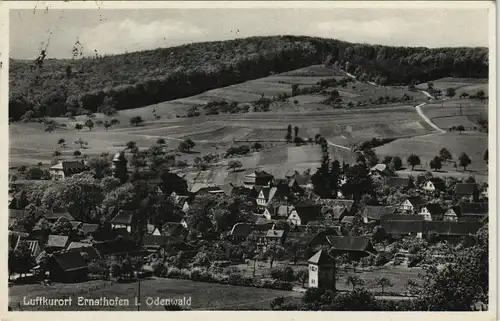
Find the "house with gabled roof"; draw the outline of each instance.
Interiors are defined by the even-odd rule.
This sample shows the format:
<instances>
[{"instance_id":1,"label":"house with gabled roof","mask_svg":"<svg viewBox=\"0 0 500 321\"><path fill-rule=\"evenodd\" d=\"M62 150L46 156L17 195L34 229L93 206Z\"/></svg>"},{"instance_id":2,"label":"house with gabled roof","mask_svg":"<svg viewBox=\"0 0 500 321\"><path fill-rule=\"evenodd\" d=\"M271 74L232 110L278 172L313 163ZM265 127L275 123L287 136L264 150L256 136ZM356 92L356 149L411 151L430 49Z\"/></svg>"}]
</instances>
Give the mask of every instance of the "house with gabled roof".
<instances>
[{"instance_id":1,"label":"house with gabled roof","mask_svg":"<svg viewBox=\"0 0 500 321\"><path fill-rule=\"evenodd\" d=\"M333 236L329 235L325 237L330 246L332 251L338 254L347 253L357 252L364 255L375 255L377 252L371 243L370 238L363 236Z\"/></svg>"},{"instance_id":2,"label":"house with gabled roof","mask_svg":"<svg viewBox=\"0 0 500 321\"><path fill-rule=\"evenodd\" d=\"M50 257L47 267L50 273L50 278L55 281L66 282L74 282L86 280L88 271L88 266L86 261L84 257L80 252L76 251L67 251L69 252L57 253Z\"/></svg>"},{"instance_id":3,"label":"house with gabled roof","mask_svg":"<svg viewBox=\"0 0 500 321\"><path fill-rule=\"evenodd\" d=\"M272 201L275 196L277 189L276 187L263 187L260 191L260 192L256 200L258 206L262 207L266 207Z\"/></svg>"},{"instance_id":4,"label":"house with gabled roof","mask_svg":"<svg viewBox=\"0 0 500 321\"><path fill-rule=\"evenodd\" d=\"M134 211L127 211L123 210L114 217L111 221L111 225L113 229L123 228L127 230L130 234L132 231L132 223L134 215Z\"/></svg>"},{"instance_id":5,"label":"house with gabled roof","mask_svg":"<svg viewBox=\"0 0 500 321\"><path fill-rule=\"evenodd\" d=\"M321 207L314 205L304 204L306 205L296 205L295 208L288 217L287 220L290 224L297 226L305 225L310 222L318 219L321 215Z\"/></svg>"},{"instance_id":6,"label":"house with gabled roof","mask_svg":"<svg viewBox=\"0 0 500 321\"><path fill-rule=\"evenodd\" d=\"M273 219L284 219L288 218L288 217L294 209L295 207L292 205L279 205L279 204L275 206L272 205L265 208L263 214L262 214L265 218L270 220Z\"/></svg>"},{"instance_id":7,"label":"house with gabled roof","mask_svg":"<svg viewBox=\"0 0 500 321\"><path fill-rule=\"evenodd\" d=\"M466 202L461 202L458 207L459 209L458 221L478 221L484 217L488 215L489 208L488 203L472 202L470 203Z\"/></svg>"},{"instance_id":8,"label":"house with gabled roof","mask_svg":"<svg viewBox=\"0 0 500 321\"><path fill-rule=\"evenodd\" d=\"M443 221L450 221L457 222L460 214L460 207L458 206L453 206L446 210L446 211L443 217Z\"/></svg>"},{"instance_id":9,"label":"house with gabled roof","mask_svg":"<svg viewBox=\"0 0 500 321\"><path fill-rule=\"evenodd\" d=\"M366 205L361 215L365 224L374 223L379 223L382 216L384 215L391 214L395 214L396 210L396 206L374 206Z\"/></svg>"},{"instance_id":10,"label":"house with gabled roof","mask_svg":"<svg viewBox=\"0 0 500 321\"><path fill-rule=\"evenodd\" d=\"M170 239L166 236L160 235L146 235L143 240L143 245L148 253L156 253L166 246Z\"/></svg>"},{"instance_id":11,"label":"house with gabled roof","mask_svg":"<svg viewBox=\"0 0 500 321\"><path fill-rule=\"evenodd\" d=\"M426 221L439 221L443 220L444 215L446 211L442 208L440 204L436 203L428 203L421 207L421 209L418 214L418 215L422 215Z\"/></svg>"},{"instance_id":12,"label":"house with gabled roof","mask_svg":"<svg viewBox=\"0 0 500 321\"><path fill-rule=\"evenodd\" d=\"M445 182L440 178L434 177L436 178L432 178L426 181L422 187L422 189L428 192L445 191L446 187Z\"/></svg>"},{"instance_id":13,"label":"house with gabled roof","mask_svg":"<svg viewBox=\"0 0 500 321\"><path fill-rule=\"evenodd\" d=\"M99 243L111 241L118 239L124 239L132 241L133 239L132 235L124 228L117 228L108 230L104 229L100 229L90 233L90 239L91 239L93 243Z\"/></svg>"},{"instance_id":14,"label":"house with gabled roof","mask_svg":"<svg viewBox=\"0 0 500 321\"><path fill-rule=\"evenodd\" d=\"M328 228L320 232L319 232L315 235L311 236L308 242L308 245L311 246L325 245L329 245L329 241L326 238L326 236L344 236L348 234L348 232L341 225L337 225Z\"/></svg>"},{"instance_id":15,"label":"house with gabled roof","mask_svg":"<svg viewBox=\"0 0 500 321\"><path fill-rule=\"evenodd\" d=\"M61 161L54 166L50 167L49 171L50 175L53 180L63 180L68 177L85 171L89 168L82 159L82 161L75 160L77 161Z\"/></svg>"},{"instance_id":16,"label":"house with gabled roof","mask_svg":"<svg viewBox=\"0 0 500 321\"><path fill-rule=\"evenodd\" d=\"M236 223L230 232L230 235L233 241L235 241L242 242L246 240L249 235L253 232L253 228L252 224L246 223Z\"/></svg>"},{"instance_id":17,"label":"house with gabled roof","mask_svg":"<svg viewBox=\"0 0 500 321\"><path fill-rule=\"evenodd\" d=\"M250 188L253 186L256 186L269 187L271 182L274 178L275 177L271 174L261 170L259 170L244 176L244 185Z\"/></svg>"},{"instance_id":18,"label":"house with gabled roof","mask_svg":"<svg viewBox=\"0 0 500 321\"><path fill-rule=\"evenodd\" d=\"M459 198L460 199L464 199L470 202L477 202L479 194L477 186L475 183L457 183L455 187L455 196Z\"/></svg>"},{"instance_id":19,"label":"house with gabled roof","mask_svg":"<svg viewBox=\"0 0 500 321\"><path fill-rule=\"evenodd\" d=\"M411 213L415 214L419 212L421 208L425 203L425 201L422 197L418 196L410 196L405 199L400 205L400 211L404 213Z\"/></svg>"}]
</instances>

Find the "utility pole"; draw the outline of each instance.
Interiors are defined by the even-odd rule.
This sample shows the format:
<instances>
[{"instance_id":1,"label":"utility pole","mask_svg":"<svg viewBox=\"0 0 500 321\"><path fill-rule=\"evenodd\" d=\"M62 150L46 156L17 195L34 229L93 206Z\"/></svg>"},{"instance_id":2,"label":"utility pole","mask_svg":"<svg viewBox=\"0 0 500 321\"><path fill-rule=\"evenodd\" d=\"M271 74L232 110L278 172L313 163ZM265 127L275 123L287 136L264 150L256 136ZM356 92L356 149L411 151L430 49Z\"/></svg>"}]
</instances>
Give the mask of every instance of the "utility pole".
<instances>
[{"instance_id":1,"label":"utility pole","mask_svg":"<svg viewBox=\"0 0 500 321\"><path fill-rule=\"evenodd\" d=\"M136 276L138 281L138 285L137 292L138 292L137 297L138 298L137 303L137 311L140 311L141 300L141 296L140 292L141 288L140 289L141 283L140 278L138 272L136 272Z\"/></svg>"}]
</instances>

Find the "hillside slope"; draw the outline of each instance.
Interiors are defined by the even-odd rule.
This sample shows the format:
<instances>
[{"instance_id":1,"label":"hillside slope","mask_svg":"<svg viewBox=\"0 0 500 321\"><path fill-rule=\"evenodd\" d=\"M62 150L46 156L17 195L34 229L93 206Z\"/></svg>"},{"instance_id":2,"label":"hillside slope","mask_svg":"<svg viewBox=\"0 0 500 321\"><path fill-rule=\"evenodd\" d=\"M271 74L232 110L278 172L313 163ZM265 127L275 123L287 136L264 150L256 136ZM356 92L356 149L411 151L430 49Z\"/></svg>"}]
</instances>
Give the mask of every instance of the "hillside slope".
<instances>
[{"instance_id":1,"label":"hillside slope","mask_svg":"<svg viewBox=\"0 0 500 321\"><path fill-rule=\"evenodd\" d=\"M198 43L174 47L109 56L71 60L39 59L39 63L11 60L9 78L10 87L9 116L12 120L18 120L24 115L30 117L58 116L82 113L86 111L100 111L113 108L119 110L137 108L169 100L190 96L212 89L266 76L272 73L287 71L317 63L335 64L364 80L371 80L381 84L401 84L416 83L443 77L488 77L488 52L486 48L441 48L437 49L377 46L362 44L355 44L329 39L289 36L268 37L254 37L225 41Z\"/></svg>"}]
</instances>

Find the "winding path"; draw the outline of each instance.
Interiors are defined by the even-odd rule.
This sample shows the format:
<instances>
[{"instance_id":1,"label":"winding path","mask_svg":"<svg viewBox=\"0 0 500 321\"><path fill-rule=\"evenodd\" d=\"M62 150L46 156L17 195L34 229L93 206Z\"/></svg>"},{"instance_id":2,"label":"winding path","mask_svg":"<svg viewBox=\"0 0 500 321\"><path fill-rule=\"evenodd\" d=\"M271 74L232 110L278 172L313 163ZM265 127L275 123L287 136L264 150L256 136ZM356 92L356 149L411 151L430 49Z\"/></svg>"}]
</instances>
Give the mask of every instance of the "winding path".
<instances>
[{"instance_id":1,"label":"winding path","mask_svg":"<svg viewBox=\"0 0 500 321\"><path fill-rule=\"evenodd\" d=\"M423 112L421 108L423 106L427 105L427 103L423 103L416 106L415 107L416 110L420 117L430 126L437 131L441 133L445 133L446 131L440 128L429 119ZM418 91L422 93L431 99L436 99L430 93L424 90L420 90ZM360 81L354 75L347 72L348 71L343 71L347 76L351 78ZM329 144L338 147L343 148L347 148L344 146L337 145L330 143L332 142L327 141ZM365 82L371 85L378 86L378 85L372 82Z\"/></svg>"},{"instance_id":2,"label":"winding path","mask_svg":"<svg viewBox=\"0 0 500 321\"><path fill-rule=\"evenodd\" d=\"M422 111L421 107L427 104L425 103L423 103L416 106L415 107L415 108L417 112L424 121L426 121L427 124L436 130L442 133L445 133L446 131L440 128L429 119Z\"/></svg>"},{"instance_id":3,"label":"winding path","mask_svg":"<svg viewBox=\"0 0 500 321\"><path fill-rule=\"evenodd\" d=\"M333 143L327 140L326 140L329 145L343 149L351 151L351 148L344 146L336 144Z\"/></svg>"}]
</instances>

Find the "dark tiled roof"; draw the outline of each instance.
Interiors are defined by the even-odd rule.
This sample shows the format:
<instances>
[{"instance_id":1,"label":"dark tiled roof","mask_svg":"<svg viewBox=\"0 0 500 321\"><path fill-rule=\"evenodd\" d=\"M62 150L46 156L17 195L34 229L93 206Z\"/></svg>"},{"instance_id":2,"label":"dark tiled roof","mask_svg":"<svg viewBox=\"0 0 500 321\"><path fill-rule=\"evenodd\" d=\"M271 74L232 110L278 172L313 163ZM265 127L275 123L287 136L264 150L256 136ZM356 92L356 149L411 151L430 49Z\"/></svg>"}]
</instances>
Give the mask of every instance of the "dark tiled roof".
<instances>
[{"instance_id":1,"label":"dark tiled roof","mask_svg":"<svg viewBox=\"0 0 500 321\"><path fill-rule=\"evenodd\" d=\"M394 214L396 209L394 206L370 206L366 205L362 213L362 217L365 218L375 220L380 220L380 219L383 215L390 214Z\"/></svg>"},{"instance_id":2,"label":"dark tiled roof","mask_svg":"<svg viewBox=\"0 0 500 321\"><path fill-rule=\"evenodd\" d=\"M372 254L377 253L373 246L369 238L362 236L358 237L348 236L325 236L331 246L333 250L343 252L363 252Z\"/></svg>"},{"instance_id":3,"label":"dark tiled roof","mask_svg":"<svg viewBox=\"0 0 500 321\"><path fill-rule=\"evenodd\" d=\"M434 232L440 235L451 236L461 236L474 235L483 225L482 223L466 222L437 221L426 221L423 226L425 234L426 233Z\"/></svg>"},{"instance_id":4,"label":"dark tiled roof","mask_svg":"<svg viewBox=\"0 0 500 321\"><path fill-rule=\"evenodd\" d=\"M440 235L457 236L463 236L475 234L479 228L483 225L482 223L464 222L440 221L387 221L382 224L382 226L385 232L389 234L427 233L434 232Z\"/></svg>"},{"instance_id":5,"label":"dark tiled roof","mask_svg":"<svg viewBox=\"0 0 500 321\"><path fill-rule=\"evenodd\" d=\"M435 219L442 219L445 211L438 203L429 203L424 206L429 212L430 213L432 218Z\"/></svg>"},{"instance_id":6,"label":"dark tiled roof","mask_svg":"<svg viewBox=\"0 0 500 321\"><path fill-rule=\"evenodd\" d=\"M333 262L333 260L328 254L325 250L320 250L312 256L308 261L310 263L318 265L327 264L332 264Z\"/></svg>"},{"instance_id":7,"label":"dark tiled roof","mask_svg":"<svg viewBox=\"0 0 500 321\"><path fill-rule=\"evenodd\" d=\"M488 211L488 203L471 203L463 202L459 204L460 211L460 215L487 215Z\"/></svg>"},{"instance_id":8,"label":"dark tiled roof","mask_svg":"<svg viewBox=\"0 0 500 321\"><path fill-rule=\"evenodd\" d=\"M257 221L252 227L254 231L264 231L266 232L274 227L276 221L274 220L262 220L261 222Z\"/></svg>"},{"instance_id":9,"label":"dark tiled roof","mask_svg":"<svg viewBox=\"0 0 500 321\"><path fill-rule=\"evenodd\" d=\"M264 171L255 171L255 176L258 178L267 178L272 179L273 177L273 175Z\"/></svg>"},{"instance_id":10,"label":"dark tiled roof","mask_svg":"<svg viewBox=\"0 0 500 321\"><path fill-rule=\"evenodd\" d=\"M169 239L169 237L161 235L146 235L143 242L145 247L160 247L165 245Z\"/></svg>"},{"instance_id":11,"label":"dark tiled roof","mask_svg":"<svg viewBox=\"0 0 500 321\"><path fill-rule=\"evenodd\" d=\"M120 237L126 239L131 240L133 239L130 233L124 228L117 228L119 229L105 230L98 230L94 232L91 232L90 234L95 242L102 242L115 240Z\"/></svg>"},{"instance_id":12,"label":"dark tiled roof","mask_svg":"<svg viewBox=\"0 0 500 321\"><path fill-rule=\"evenodd\" d=\"M406 199L415 207L418 207L423 205L424 203L425 205L425 200L419 196L411 196Z\"/></svg>"},{"instance_id":13,"label":"dark tiled roof","mask_svg":"<svg viewBox=\"0 0 500 321\"><path fill-rule=\"evenodd\" d=\"M424 221L422 216L420 220L385 220L381 221L381 225L385 232L389 234L402 234L415 233L419 233L423 231L423 227ZM415 216L420 216L419 214Z\"/></svg>"},{"instance_id":14,"label":"dark tiled roof","mask_svg":"<svg viewBox=\"0 0 500 321\"><path fill-rule=\"evenodd\" d=\"M385 179L385 184L391 187L399 188L408 187L410 183L410 179L409 178L395 177L389 177Z\"/></svg>"},{"instance_id":15,"label":"dark tiled roof","mask_svg":"<svg viewBox=\"0 0 500 321\"><path fill-rule=\"evenodd\" d=\"M294 208L302 222L302 224L306 224L307 222L312 221L316 219L320 216L321 212L321 208L319 206L313 205L298 205Z\"/></svg>"},{"instance_id":16,"label":"dark tiled roof","mask_svg":"<svg viewBox=\"0 0 500 321\"><path fill-rule=\"evenodd\" d=\"M477 187L476 188L476 184L472 183L457 183L455 187L455 191L456 195L461 196L470 196L474 195L475 192Z\"/></svg>"},{"instance_id":17,"label":"dark tiled roof","mask_svg":"<svg viewBox=\"0 0 500 321\"><path fill-rule=\"evenodd\" d=\"M94 244L94 246L98 252L102 256L113 255L126 254L130 254L140 252L140 248L132 241L124 239L118 239L113 241L108 241Z\"/></svg>"},{"instance_id":18,"label":"dark tiled roof","mask_svg":"<svg viewBox=\"0 0 500 321\"><path fill-rule=\"evenodd\" d=\"M61 218L64 218L70 221L74 221L75 220L72 215L67 212L56 213L52 212L51 213L47 213L43 215L44 218L48 220L57 220Z\"/></svg>"},{"instance_id":19,"label":"dark tiled roof","mask_svg":"<svg viewBox=\"0 0 500 321\"><path fill-rule=\"evenodd\" d=\"M76 270L83 269L87 267L86 262L82 256L79 251L71 251L67 252L54 254L53 258L61 267L65 272Z\"/></svg>"},{"instance_id":20,"label":"dark tiled roof","mask_svg":"<svg viewBox=\"0 0 500 321\"><path fill-rule=\"evenodd\" d=\"M63 161L51 167L51 169L61 169L64 171L81 170L85 170L87 167L84 162L85 161Z\"/></svg>"},{"instance_id":21,"label":"dark tiled roof","mask_svg":"<svg viewBox=\"0 0 500 321\"><path fill-rule=\"evenodd\" d=\"M13 209L9 209L9 219L19 219L17 220L23 219L30 216L31 215L29 211L25 210Z\"/></svg>"},{"instance_id":22,"label":"dark tiled roof","mask_svg":"<svg viewBox=\"0 0 500 321\"><path fill-rule=\"evenodd\" d=\"M252 232L253 231L253 227L251 224L245 223L236 223L233 227L230 233L231 233L232 236L236 236L245 238L249 236Z\"/></svg>"},{"instance_id":23,"label":"dark tiled roof","mask_svg":"<svg viewBox=\"0 0 500 321\"><path fill-rule=\"evenodd\" d=\"M385 214L380 217L381 222L390 220L393 221L423 221L424 219L425 218L421 215L417 215L399 214Z\"/></svg>"},{"instance_id":24,"label":"dark tiled roof","mask_svg":"<svg viewBox=\"0 0 500 321\"><path fill-rule=\"evenodd\" d=\"M133 211L123 211L118 214L112 219L111 223L116 224L120 224L131 225L134 213Z\"/></svg>"},{"instance_id":25,"label":"dark tiled roof","mask_svg":"<svg viewBox=\"0 0 500 321\"><path fill-rule=\"evenodd\" d=\"M277 188L275 187L263 187L262 190L261 190L264 196L265 200L270 201L273 197L277 190Z\"/></svg>"},{"instance_id":26,"label":"dark tiled roof","mask_svg":"<svg viewBox=\"0 0 500 321\"><path fill-rule=\"evenodd\" d=\"M52 247L65 248L68 242L69 237L68 236L56 235L49 235L47 245L48 247Z\"/></svg>"},{"instance_id":27,"label":"dark tiled roof","mask_svg":"<svg viewBox=\"0 0 500 321\"><path fill-rule=\"evenodd\" d=\"M433 183L434 187L437 189L444 190L445 188L445 183L442 179L438 178L431 178L429 181Z\"/></svg>"}]
</instances>

